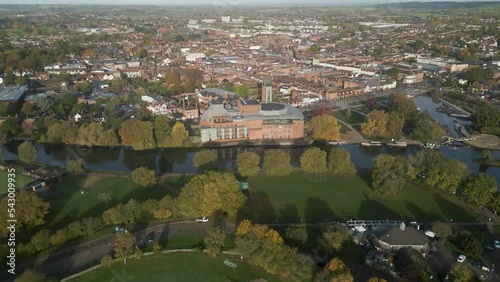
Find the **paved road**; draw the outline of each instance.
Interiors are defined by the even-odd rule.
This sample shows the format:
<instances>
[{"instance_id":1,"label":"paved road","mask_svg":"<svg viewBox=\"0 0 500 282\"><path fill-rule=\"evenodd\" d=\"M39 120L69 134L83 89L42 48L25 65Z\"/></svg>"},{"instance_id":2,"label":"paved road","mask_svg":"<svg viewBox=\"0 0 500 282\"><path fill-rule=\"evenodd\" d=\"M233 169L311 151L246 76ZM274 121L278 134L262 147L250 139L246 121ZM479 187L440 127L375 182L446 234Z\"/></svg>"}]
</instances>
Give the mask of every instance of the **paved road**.
<instances>
[{"instance_id":1,"label":"paved road","mask_svg":"<svg viewBox=\"0 0 500 282\"><path fill-rule=\"evenodd\" d=\"M32 268L39 271L58 278L62 278L83 270L99 263L102 257L111 253L114 247L115 235L111 234L92 241L86 242L77 246L70 247L57 251L50 255L35 259L17 266L16 273L21 274L26 268ZM155 240L172 238L182 236L203 236L208 228L214 226L214 220L210 220L209 222L205 223L190 221L173 222L154 225L141 230L134 233L137 241L151 233L155 233ZM0 281L12 281L16 278L4 271L0 275Z\"/></svg>"}]
</instances>

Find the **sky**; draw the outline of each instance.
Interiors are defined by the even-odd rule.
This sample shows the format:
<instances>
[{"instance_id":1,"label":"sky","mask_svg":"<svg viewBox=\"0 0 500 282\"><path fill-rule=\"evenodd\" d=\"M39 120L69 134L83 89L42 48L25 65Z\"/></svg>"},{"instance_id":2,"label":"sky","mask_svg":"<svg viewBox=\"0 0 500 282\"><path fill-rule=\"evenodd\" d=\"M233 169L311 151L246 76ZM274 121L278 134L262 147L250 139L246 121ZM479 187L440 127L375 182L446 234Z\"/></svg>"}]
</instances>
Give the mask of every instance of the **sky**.
<instances>
[{"instance_id":1,"label":"sky","mask_svg":"<svg viewBox=\"0 0 500 282\"><path fill-rule=\"evenodd\" d=\"M389 3L412 2L418 2L414 0L343 0L186 0L106 0L27 0L19 0L15 1L9 0L0 0L0 4L33 4L44 5L53 4L57 5L66 4L82 4L105 5L202 5L223 5L225 4L231 6L259 4L264 5L283 4L298 5L305 4L309 5L318 4L323 4L333 5L337 4L341 5L352 4L370 4ZM465 2L484 1L486 0L454 0L457 2ZM432 0L420 0L420 2L432 2Z\"/></svg>"}]
</instances>

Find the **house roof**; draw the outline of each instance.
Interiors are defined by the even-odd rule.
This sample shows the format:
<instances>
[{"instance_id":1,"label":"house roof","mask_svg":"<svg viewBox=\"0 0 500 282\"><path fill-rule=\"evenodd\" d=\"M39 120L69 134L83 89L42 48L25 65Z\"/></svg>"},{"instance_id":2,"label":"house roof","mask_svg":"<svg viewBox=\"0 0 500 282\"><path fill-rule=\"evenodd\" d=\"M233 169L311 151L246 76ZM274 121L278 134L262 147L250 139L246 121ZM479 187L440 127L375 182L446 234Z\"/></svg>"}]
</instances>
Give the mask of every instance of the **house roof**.
<instances>
[{"instance_id":1,"label":"house roof","mask_svg":"<svg viewBox=\"0 0 500 282\"><path fill-rule=\"evenodd\" d=\"M413 227L405 227L403 231L400 227L380 227L373 231L378 240L394 246L400 246L404 245L409 246L423 246L429 242L429 238L422 232L418 230Z\"/></svg>"}]
</instances>

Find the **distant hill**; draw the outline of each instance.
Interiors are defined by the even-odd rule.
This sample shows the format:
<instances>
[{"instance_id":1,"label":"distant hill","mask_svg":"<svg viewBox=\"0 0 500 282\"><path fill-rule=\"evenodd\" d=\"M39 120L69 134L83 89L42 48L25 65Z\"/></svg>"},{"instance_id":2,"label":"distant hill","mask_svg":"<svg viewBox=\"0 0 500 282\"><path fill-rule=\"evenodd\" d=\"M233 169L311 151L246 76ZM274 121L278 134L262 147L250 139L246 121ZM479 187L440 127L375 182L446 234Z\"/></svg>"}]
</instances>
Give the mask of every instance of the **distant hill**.
<instances>
[{"instance_id":1,"label":"distant hill","mask_svg":"<svg viewBox=\"0 0 500 282\"><path fill-rule=\"evenodd\" d=\"M405 2L391 3L375 5L373 6L382 7L387 7L405 9L476 9L483 6L500 6L500 1L488 1L466 2L458 2L442 1L440 2Z\"/></svg>"}]
</instances>

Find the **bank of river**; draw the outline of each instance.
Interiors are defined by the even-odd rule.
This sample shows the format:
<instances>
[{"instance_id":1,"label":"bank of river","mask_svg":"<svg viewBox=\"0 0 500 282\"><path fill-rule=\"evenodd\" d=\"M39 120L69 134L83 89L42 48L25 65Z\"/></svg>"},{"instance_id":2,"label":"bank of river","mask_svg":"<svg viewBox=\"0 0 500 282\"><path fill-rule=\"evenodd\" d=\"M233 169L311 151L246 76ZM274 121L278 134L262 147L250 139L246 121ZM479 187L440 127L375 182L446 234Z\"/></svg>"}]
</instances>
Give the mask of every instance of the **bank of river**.
<instances>
[{"instance_id":1,"label":"bank of river","mask_svg":"<svg viewBox=\"0 0 500 282\"><path fill-rule=\"evenodd\" d=\"M94 170L117 171L129 171L142 166L153 169L159 173L171 172L176 173L188 173L197 172L192 160L194 155L201 148L184 148L158 149L143 151L134 151L130 148L120 147L111 148L101 147L84 148L79 146L44 144L37 144L38 155L36 161L65 167L67 161L80 158L84 160L86 168ZM363 147L359 145L346 145L342 147L347 149L351 153L351 158L357 167L361 169L371 169L373 165L373 158L380 153L385 153L395 155L408 155L422 149L420 146L410 146L406 148L389 147L385 146L379 147ZM466 146L456 149L444 146L439 149L446 157L456 159L467 164L472 172L484 172L494 176L500 184L500 168L482 166L471 160L481 157L482 150ZM221 168L230 168L235 167L236 156L240 153L249 150L257 153L263 158L265 151L273 147L231 147L211 148L218 156L217 164ZM281 147L290 154L292 165L300 167L300 155L310 146L300 147ZM4 147L4 155L6 160L18 160L17 151L18 142L11 142ZM500 151L492 151L493 157L500 160ZM323 149L328 150L334 146L322 145Z\"/></svg>"}]
</instances>

